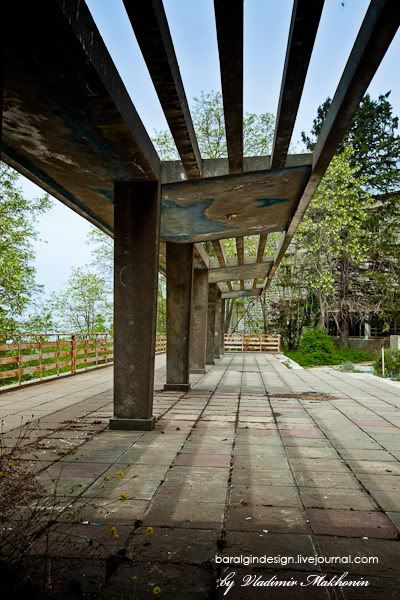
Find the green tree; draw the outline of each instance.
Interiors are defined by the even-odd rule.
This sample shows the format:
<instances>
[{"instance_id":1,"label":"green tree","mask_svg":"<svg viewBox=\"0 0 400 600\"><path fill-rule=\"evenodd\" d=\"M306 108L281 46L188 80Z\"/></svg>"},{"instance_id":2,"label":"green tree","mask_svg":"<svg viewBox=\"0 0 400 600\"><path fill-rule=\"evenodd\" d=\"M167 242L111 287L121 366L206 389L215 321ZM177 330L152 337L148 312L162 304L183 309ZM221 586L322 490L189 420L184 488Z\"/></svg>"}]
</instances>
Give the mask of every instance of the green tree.
<instances>
[{"instance_id":1,"label":"green tree","mask_svg":"<svg viewBox=\"0 0 400 600\"><path fill-rule=\"evenodd\" d=\"M349 158L353 169L353 176L361 181L364 189L376 198L368 208L364 223L365 230L370 233L366 260L356 269L357 273L352 279L360 283L359 298L367 312L376 312L386 323L385 328L389 330L389 323L400 315L400 242L400 237L398 216L400 212L400 171L398 163L400 153L399 118L393 114L393 108L389 100L390 91L374 100L367 93L355 113L351 126L338 150L339 154L347 144L353 149ZM310 136L302 134L303 140L311 151L314 147L331 103L329 98L319 107Z\"/></svg>"},{"instance_id":2,"label":"green tree","mask_svg":"<svg viewBox=\"0 0 400 600\"><path fill-rule=\"evenodd\" d=\"M193 98L191 113L200 151L203 158L213 159L227 157L227 151L222 94L214 91L208 92L203 91L199 97ZM271 149L274 132L274 116L270 113L263 113L259 115L252 113L245 113L243 127L244 156L268 155ZM172 136L169 131L158 131L152 139L162 160L178 160L179 158Z\"/></svg>"},{"instance_id":3,"label":"green tree","mask_svg":"<svg viewBox=\"0 0 400 600\"><path fill-rule=\"evenodd\" d=\"M52 294L52 304L58 327L68 333L73 332L88 337L94 333L112 329L112 306L109 291L104 279L95 273L78 268L74 268L65 289L59 294Z\"/></svg>"},{"instance_id":4,"label":"green tree","mask_svg":"<svg viewBox=\"0 0 400 600\"><path fill-rule=\"evenodd\" d=\"M35 252L33 242L38 239L38 233L36 227L38 218L51 208L51 202L47 194L33 200L27 199L18 184L19 174L3 163L0 163L0 332L14 332L25 311L29 305L41 291L42 287L37 284L35 279L36 273L34 265Z\"/></svg>"},{"instance_id":5,"label":"green tree","mask_svg":"<svg viewBox=\"0 0 400 600\"><path fill-rule=\"evenodd\" d=\"M377 100L372 99L369 94L365 95L354 115L351 125L336 153L341 153L345 146L350 146L354 149L350 161L355 168L354 175L362 177L364 186L372 193L386 193L398 190L400 185L400 170L398 164L400 153L400 137L397 132L399 127L399 117L393 115L393 108L389 100L390 92L379 96ZM312 151L321 130L331 104L332 99L328 98L318 109L311 132L309 136L302 132L302 138L308 149Z\"/></svg>"},{"instance_id":6,"label":"green tree","mask_svg":"<svg viewBox=\"0 0 400 600\"><path fill-rule=\"evenodd\" d=\"M345 147L341 154L334 157L299 228L296 236L304 259L304 280L319 299L321 324L325 322L327 307L331 309L337 325L342 347L347 345L351 320L355 312L362 313L370 309L368 294L361 293L365 279L365 267L368 260L371 242L371 233L366 226L372 201L364 186L365 182L364 178L358 175L352 160L353 150L349 147Z\"/></svg>"}]
</instances>

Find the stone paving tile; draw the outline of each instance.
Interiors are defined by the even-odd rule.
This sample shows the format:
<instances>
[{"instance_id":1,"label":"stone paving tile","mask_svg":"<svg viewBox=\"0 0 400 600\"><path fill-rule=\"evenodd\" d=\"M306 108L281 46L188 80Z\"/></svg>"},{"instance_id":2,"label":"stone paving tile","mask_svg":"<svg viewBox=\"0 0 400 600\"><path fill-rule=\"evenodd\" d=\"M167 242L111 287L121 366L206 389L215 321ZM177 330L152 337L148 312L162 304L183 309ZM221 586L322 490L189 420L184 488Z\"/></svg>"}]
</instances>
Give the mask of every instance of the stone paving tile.
<instances>
[{"instance_id":1,"label":"stone paving tile","mask_svg":"<svg viewBox=\"0 0 400 600\"><path fill-rule=\"evenodd\" d=\"M393 512L400 511L400 495L398 490L380 490L370 489L371 494L375 500L381 507L385 511L391 511Z\"/></svg>"},{"instance_id":2,"label":"stone paving tile","mask_svg":"<svg viewBox=\"0 0 400 600\"><path fill-rule=\"evenodd\" d=\"M361 537L391 539L397 539L398 533L390 520L384 513L367 511L353 510L329 510L309 508L306 511L312 528L315 534L320 535L332 535L346 537Z\"/></svg>"},{"instance_id":3,"label":"stone paving tile","mask_svg":"<svg viewBox=\"0 0 400 600\"><path fill-rule=\"evenodd\" d=\"M218 551L217 544L219 537L219 531L212 529L208 530L173 527L154 527L150 536L147 532L147 528L141 527L135 531L134 535L130 540L127 547L127 557L138 561L150 561L166 563L169 562L181 562L187 564L201 564L213 560L215 555Z\"/></svg>"},{"instance_id":4,"label":"stone paving tile","mask_svg":"<svg viewBox=\"0 0 400 600\"><path fill-rule=\"evenodd\" d=\"M300 507L300 502L298 493L295 487L274 485L275 486L261 486L255 483L251 486L239 485L235 484L232 486L230 499L232 503L240 503L247 502L248 504L257 505L281 507Z\"/></svg>"},{"instance_id":5,"label":"stone paving tile","mask_svg":"<svg viewBox=\"0 0 400 600\"><path fill-rule=\"evenodd\" d=\"M340 449L339 451L342 458L347 459L361 461L372 461L379 460L391 462L392 461L396 461L396 457L393 456L388 452L384 450L368 450L346 449Z\"/></svg>"},{"instance_id":6,"label":"stone paving tile","mask_svg":"<svg viewBox=\"0 0 400 600\"><path fill-rule=\"evenodd\" d=\"M376 490L390 490L397 491L400 495L400 477L396 475L384 474L359 474L358 477L362 484L369 490L373 489Z\"/></svg>"},{"instance_id":7,"label":"stone paving tile","mask_svg":"<svg viewBox=\"0 0 400 600\"><path fill-rule=\"evenodd\" d=\"M161 590L161 598L167 600L189 599L194 600L208 600L215 586L215 578L211 566L185 565L174 565L169 563L153 562L135 564L122 564L108 579L101 596L101 600L116 600L116 589L120 593L120 597L124 599L136 598L143 600L154 598L153 589L158 586Z\"/></svg>"},{"instance_id":8,"label":"stone paving tile","mask_svg":"<svg viewBox=\"0 0 400 600\"><path fill-rule=\"evenodd\" d=\"M172 482L168 481L163 483L156 495L155 501L163 500L168 501L172 504L180 500L196 503L197 502L201 502L224 503L226 498L226 490L225 481L223 486L214 485L211 489L202 482L185 482L182 484L177 484L177 482Z\"/></svg>"},{"instance_id":9,"label":"stone paving tile","mask_svg":"<svg viewBox=\"0 0 400 600\"><path fill-rule=\"evenodd\" d=\"M321 459L299 458L290 458L290 463L291 467L295 473L300 472L306 473L315 471L320 473L325 472L332 474L348 474L349 470L346 466L344 462L337 459Z\"/></svg>"},{"instance_id":10,"label":"stone paving tile","mask_svg":"<svg viewBox=\"0 0 400 600\"><path fill-rule=\"evenodd\" d=\"M224 468L229 467L231 459L229 455L222 454L218 455L208 454L186 454L182 453L175 458L174 466L192 466L207 467Z\"/></svg>"},{"instance_id":11,"label":"stone paving tile","mask_svg":"<svg viewBox=\"0 0 400 600\"><path fill-rule=\"evenodd\" d=\"M118 538L115 537L110 524L93 525L89 524L63 523L58 523L51 526L49 530L42 535L38 540L33 543L29 550L29 554L36 556L68 557L89 556L100 558L105 558L113 554L117 554L120 549L124 546L133 527L118 526Z\"/></svg>"},{"instance_id":12,"label":"stone paving tile","mask_svg":"<svg viewBox=\"0 0 400 600\"><path fill-rule=\"evenodd\" d=\"M342 489L336 488L332 489L324 488L300 487L299 489L302 501L305 506L311 508L340 509L368 511L369 510L379 510L371 497L365 491L354 489Z\"/></svg>"},{"instance_id":13,"label":"stone paving tile","mask_svg":"<svg viewBox=\"0 0 400 600\"><path fill-rule=\"evenodd\" d=\"M225 508L225 503L195 503L184 501L177 501L172 504L170 501L158 500L152 504L148 513L145 517L143 523L147 526L157 526L182 527L220 530L222 524Z\"/></svg>"},{"instance_id":14,"label":"stone paving tile","mask_svg":"<svg viewBox=\"0 0 400 600\"><path fill-rule=\"evenodd\" d=\"M227 530L242 531L252 531L278 533L309 533L309 527L305 518L304 511L299 508L254 506L254 505L233 504L231 503L228 510L227 522L225 526Z\"/></svg>"},{"instance_id":15,"label":"stone paving tile","mask_svg":"<svg viewBox=\"0 0 400 600\"><path fill-rule=\"evenodd\" d=\"M98 525L104 523L109 523L111 527L115 525L121 525L134 527L137 520L142 518L146 511L148 506L148 500L140 500L132 499L125 501L118 499L103 498L99 497L94 498L82 497L56 517L57 522L82 523L87 521L91 524Z\"/></svg>"},{"instance_id":16,"label":"stone paving tile","mask_svg":"<svg viewBox=\"0 0 400 600\"><path fill-rule=\"evenodd\" d=\"M314 472L296 471L294 475L298 485L301 486L306 486L318 488L339 488L360 489L360 484L354 475L350 474L322 472Z\"/></svg>"},{"instance_id":17,"label":"stone paving tile","mask_svg":"<svg viewBox=\"0 0 400 600\"><path fill-rule=\"evenodd\" d=\"M245 467L238 467L234 465L232 476L232 483L239 485L249 485L254 482L256 482L261 486L275 485L282 486L294 486L294 480L289 470L270 470L266 467L260 468L256 465L251 468Z\"/></svg>"},{"instance_id":18,"label":"stone paving tile","mask_svg":"<svg viewBox=\"0 0 400 600\"><path fill-rule=\"evenodd\" d=\"M297 557L297 555L310 556L314 556L316 552L310 535L286 533L284 534L272 533L245 532L228 531L226 537L226 545L221 555L230 557L244 555L251 556L287 556ZM277 571L284 570L288 566L281 563L272 563L265 565L257 565L257 570L260 568L270 571ZM319 571L320 569L314 565L307 563L303 565L305 571Z\"/></svg>"},{"instance_id":19,"label":"stone paving tile","mask_svg":"<svg viewBox=\"0 0 400 600\"><path fill-rule=\"evenodd\" d=\"M348 460L347 463L351 469L354 473L373 474L379 474L390 473L396 475L400 475L400 462L394 462L373 461L365 460L361 461L359 460Z\"/></svg>"},{"instance_id":20,"label":"stone paving tile","mask_svg":"<svg viewBox=\"0 0 400 600\"><path fill-rule=\"evenodd\" d=\"M229 473L227 469L221 469L210 467L196 467L198 466L189 467L177 466L168 470L165 476L165 482L176 482L179 484L189 482L198 482L206 486L209 485L222 485L226 487L228 481Z\"/></svg>"}]
</instances>

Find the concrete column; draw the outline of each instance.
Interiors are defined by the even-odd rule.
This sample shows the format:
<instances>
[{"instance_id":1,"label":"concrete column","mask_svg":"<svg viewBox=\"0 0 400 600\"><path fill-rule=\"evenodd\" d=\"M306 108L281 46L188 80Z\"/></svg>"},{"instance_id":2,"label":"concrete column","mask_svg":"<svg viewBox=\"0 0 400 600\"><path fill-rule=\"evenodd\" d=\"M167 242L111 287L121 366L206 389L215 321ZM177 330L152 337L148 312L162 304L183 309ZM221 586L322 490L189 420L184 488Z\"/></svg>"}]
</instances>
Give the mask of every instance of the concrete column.
<instances>
[{"instance_id":1,"label":"concrete column","mask_svg":"<svg viewBox=\"0 0 400 600\"><path fill-rule=\"evenodd\" d=\"M220 350L221 328L221 305L222 301L221 296L221 292L218 290L217 292L215 310L215 338L214 353L214 357L218 359L220 358Z\"/></svg>"},{"instance_id":2,"label":"concrete column","mask_svg":"<svg viewBox=\"0 0 400 600\"><path fill-rule=\"evenodd\" d=\"M114 415L110 422L110 429L149 430L154 428L153 404L154 366L156 326L157 292L159 248L160 199L160 187L158 182L116 182L114 190L114 383Z\"/></svg>"},{"instance_id":3,"label":"concrete column","mask_svg":"<svg viewBox=\"0 0 400 600\"><path fill-rule=\"evenodd\" d=\"M190 373L205 373L206 355L207 329L208 295L208 271L195 270L193 277L193 295L192 306L191 329L190 352Z\"/></svg>"},{"instance_id":4,"label":"concrete column","mask_svg":"<svg viewBox=\"0 0 400 600\"><path fill-rule=\"evenodd\" d=\"M224 345L225 325L225 299L221 299L221 314L220 335L220 354L224 354Z\"/></svg>"},{"instance_id":5,"label":"concrete column","mask_svg":"<svg viewBox=\"0 0 400 600\"><path fill-rule=\"evenodd\" d=\"M193 264L194 244L182 244L166 243L167 284L167 382L163 389L170 390L179 390L186 391L190 389L189 376L190 336L190 329L192 298Z\"/></svg>"},{"instance_id":6,"label":"concrete column","mask_svg":"<svg viewBox=\"0 0 400 600\"><path fill-rule=\"evenodd\" d=\"M216 310L217 284L210 284L208 292L208 304L207 327L207 333L206 356L206 364L214 365L215 363L214 359L215 341Z\"/></svg>"}]
</instances>

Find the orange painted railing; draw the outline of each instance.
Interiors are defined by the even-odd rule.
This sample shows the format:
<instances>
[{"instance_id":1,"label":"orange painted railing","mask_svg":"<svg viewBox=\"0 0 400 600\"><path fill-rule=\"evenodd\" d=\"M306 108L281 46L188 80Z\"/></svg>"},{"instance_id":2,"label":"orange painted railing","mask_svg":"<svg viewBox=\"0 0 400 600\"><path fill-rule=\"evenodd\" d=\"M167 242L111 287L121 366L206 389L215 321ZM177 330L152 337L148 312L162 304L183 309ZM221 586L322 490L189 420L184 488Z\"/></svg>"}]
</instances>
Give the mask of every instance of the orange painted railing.
<instances>
[{"instance_id":1,"label":"orange painted railing","mask_svg":"<svg viewBox=\"0 0 400 600\"><path fill-rule=\"evenodd\" d=\"M280 335L276 334L267 335L263 334L244 335L236 334L225 334L224 339L224 345L225 351L240 352L258 352L256 351L265 352L269 352L280 353Z\"/></svg>"},{"instance_id":2,"label":"orange painted railing","mask_svg":"<svg viewBox=\"0 0 400 600\"><path fill-rule=\"evenodd\" d=\"M113 363L113 339L110 333L95 333L85 337L77 334L56 334L0 334L0 387L12 384L19 386L30 381L36 380L40 381L47 377L55 377L82 372L95 368L109 365ZM166 335L156 336L156 354L164 353L166 349Z\"/></svg>"}]
</instances>

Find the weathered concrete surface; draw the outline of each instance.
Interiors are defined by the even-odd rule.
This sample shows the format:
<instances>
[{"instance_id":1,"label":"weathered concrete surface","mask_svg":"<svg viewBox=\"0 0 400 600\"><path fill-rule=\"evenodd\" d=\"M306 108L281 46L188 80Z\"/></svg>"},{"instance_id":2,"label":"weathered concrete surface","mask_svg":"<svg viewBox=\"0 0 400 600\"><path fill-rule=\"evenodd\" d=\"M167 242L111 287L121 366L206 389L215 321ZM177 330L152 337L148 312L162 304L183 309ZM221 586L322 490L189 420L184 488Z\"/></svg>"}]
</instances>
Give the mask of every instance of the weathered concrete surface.
<instances>
[{"instance_id":1,"label":"weathered concrete surface","mask_svg":"<svg viewBox=\"0 0 400 600\"><path fill-rule=\"evenodd\" d=\"M207 327L208 299L208 272L195 270L193 273L193 285L192 306L190 352L190 368L191 372L205 373L206 357Z\"/></svg>"},{"instance_id":2,"label":"weathered concrete surface","mask_svg":"<svg viewBox=\"0 0 400 600\"><path fill-rule=\"evenodd\" d=\"M154 431L129 433L106 430L112 408L110 368L0 396L1 411L7 431L6 446L17 436L20 416L42 417L31 435L32 446L26 445L24 459L54 495L58 517L28 550L38 576L43 573L49 556L58 559L52 562L52 584L79 581L85 592L101 598L130 597L135 580L137 597L151 597L154 586L160 586L164 598L225 598L215 579L234 571L236 583L228 598L265 598L265 587L239 588L240 577L250 574L307 583L306 577L319 574L329 578L348 572L346 579L370 580L370 588L332 588L334 598L397 598L398 584L400 506L398 502L400 487L400 387L366 376L355 376L327 368L292 371L270 354L225 354L205 375L192 377L192 390L188 393L156 391L154 401L157 423ZM216 557L241 555L293 557L293 564L223 565L214 563ZM298 564L298 556L378 556L379 564ZM272 598L330 598L325 587L304 588L299 587L272 589ZM165 357L156 357L156 389L165 381Z\"/></svg>"},{"instance_id":3,"label":"weathered concrete surface","mask_svg":"<svg viewBox=\"0 0 400 600\"><path fill-rule=\"evenodd\" d=\"M206 357L206 364L211 365L215 364L214 357L215 359L215 345L216 323L216 309L217 297L218 289L216 284L210 284L208 292L208 302L207 325Z\"/></svg>"},{"instance_id":4,"label":"weathered concrete surface","mask_svg":"<svg viewBox=\"0 0 400 600\"><path fill-rule=\"evenodd\" d=\"M115 182L114 215L115 240L114 249L114 414L109 426L116 429L150 429L154 427L154 420L152 416L154 364L156 326L160 207L160 185L156 182L141 182L135 183Z\"/></svg>"},{"instance_id":5,"label":"weathered concrete surface","mask_svg":"<svg viewBox=\"0 0 400 600\"><path fill-rule=\"evenodd\" d=\"M167 262L167 377L166 390L175 390L188 391L189 387L190 335L191 327L193 272L193 244L185 244L179 245L167 242L166 252Z\"/></svg>"}]
</instances>

